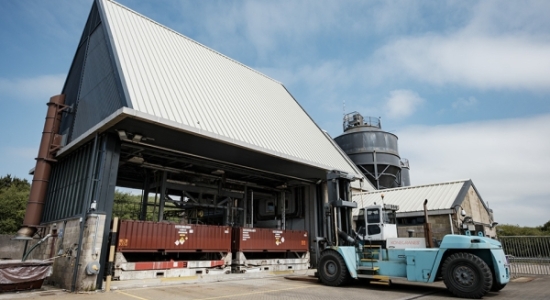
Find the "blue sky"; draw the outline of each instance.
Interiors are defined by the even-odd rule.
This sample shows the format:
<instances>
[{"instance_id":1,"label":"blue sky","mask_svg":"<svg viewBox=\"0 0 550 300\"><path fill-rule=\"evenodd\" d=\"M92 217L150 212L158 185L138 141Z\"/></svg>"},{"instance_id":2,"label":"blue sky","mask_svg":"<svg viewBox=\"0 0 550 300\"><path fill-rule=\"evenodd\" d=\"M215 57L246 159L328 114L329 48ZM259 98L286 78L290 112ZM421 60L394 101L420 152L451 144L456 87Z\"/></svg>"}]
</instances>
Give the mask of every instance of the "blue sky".
<instances>
[{"instance_id":1,"label":"blue sky","mask_svg":"<svg viewBox=\"0 0 550 300\"><path fill-rule=\"evenodd\" d=\"M494 209L497 222L530 226L542 225L550 219L550 20L547 16L550 6L548 1L170 1L120 0L118 2L219 52L245 64L283 83L314 120L334 137L342 133L342 112L358 111L365 116L382 117L382 128L398 135L401 156L410 160L412 185L471 178L482 197ZM68 0L2 0L0 4L0 120L0 173L32 179L27 173L34 165L49 97L60 93L93 0L72 1Z\"/></svg>"}]
</instances>

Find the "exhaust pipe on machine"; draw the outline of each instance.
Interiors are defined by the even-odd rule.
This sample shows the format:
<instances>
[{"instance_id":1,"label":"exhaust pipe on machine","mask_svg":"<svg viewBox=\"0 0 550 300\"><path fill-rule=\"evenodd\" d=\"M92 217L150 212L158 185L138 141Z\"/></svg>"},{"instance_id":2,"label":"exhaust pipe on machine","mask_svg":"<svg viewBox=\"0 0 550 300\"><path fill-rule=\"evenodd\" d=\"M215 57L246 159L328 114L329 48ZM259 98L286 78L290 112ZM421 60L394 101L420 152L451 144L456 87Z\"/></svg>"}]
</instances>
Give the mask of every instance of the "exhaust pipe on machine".
<instances>
[{"instance_id":1,"label":"exhaust pipe on machine","mask_svg":"<svg viewBox=\"0 0 550 300\"><path fill-rule=\"evenodd\" d=\"M57 161L54 158L56 152L60 149L61 140L58 134L62 116L62 112L67 106L64 105L65 99L65 95L62 94L51 97L48 103L48 108L38 154L29 197L24 220L22 225L14 239L32 239L37 230L37 226L40 224L45 201L46 193L51 171L51 164Z\"/></svg>"}]
</instances>

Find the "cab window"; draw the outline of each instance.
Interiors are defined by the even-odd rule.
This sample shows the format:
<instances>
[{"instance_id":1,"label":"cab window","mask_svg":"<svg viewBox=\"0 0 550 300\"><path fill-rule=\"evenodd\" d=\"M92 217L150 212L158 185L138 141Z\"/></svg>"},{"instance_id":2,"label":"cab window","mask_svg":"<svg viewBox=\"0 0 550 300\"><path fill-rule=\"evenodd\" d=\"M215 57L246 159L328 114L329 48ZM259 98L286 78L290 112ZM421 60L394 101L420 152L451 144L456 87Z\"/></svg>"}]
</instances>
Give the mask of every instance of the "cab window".
<instances>
[{"instance_id":1,"label":"cab window","mask_svg":"<svg viewBox=\"0 0 550 300\"><path fill-rule=\"evenodd\" d=\"M379 209L367 209L366 213L366 217L367 223L380 223L380 213Z\"/></svg>"}]
</instances>

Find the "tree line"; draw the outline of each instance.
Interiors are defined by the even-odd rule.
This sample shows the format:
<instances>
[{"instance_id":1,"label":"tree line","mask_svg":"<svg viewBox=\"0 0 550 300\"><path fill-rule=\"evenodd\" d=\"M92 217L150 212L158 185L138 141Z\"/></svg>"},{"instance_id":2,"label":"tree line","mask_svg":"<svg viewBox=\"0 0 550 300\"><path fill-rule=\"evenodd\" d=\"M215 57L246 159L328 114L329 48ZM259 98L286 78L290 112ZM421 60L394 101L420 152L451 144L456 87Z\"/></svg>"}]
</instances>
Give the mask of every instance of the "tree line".
<instances>
[{"instance_id":1,"label":"tree line","mask_svg":"<svg viewBox=\"0 0 550 300\"><path fill-rule=\"evenodd\" d=\"M22 225L25 214L27 201L28 201L30 190L30 183L25 179L20 179L9 175L0 178L0 234L11 234L17 232L21 225Z\"/></svg>"}]
</instances>

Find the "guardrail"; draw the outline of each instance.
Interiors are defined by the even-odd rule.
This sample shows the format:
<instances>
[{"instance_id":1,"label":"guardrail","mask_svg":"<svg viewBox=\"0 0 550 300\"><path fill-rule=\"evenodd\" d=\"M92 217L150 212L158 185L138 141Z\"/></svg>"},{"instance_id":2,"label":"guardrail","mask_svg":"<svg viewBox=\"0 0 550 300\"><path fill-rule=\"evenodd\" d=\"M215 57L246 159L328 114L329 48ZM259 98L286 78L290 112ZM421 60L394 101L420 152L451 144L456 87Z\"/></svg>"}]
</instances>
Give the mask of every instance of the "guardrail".
<instances>
[{"instance_id":1,"label":"guardrail","mask_svg":"<svg viewBox=\"0 0 550 300\"><path fill-rule=\"evenodd\" d=\"M550 275L550 236L508 236L499 238L510 265L511 277L518 277L522 275Z\"/></svg>"}]
</instances>

